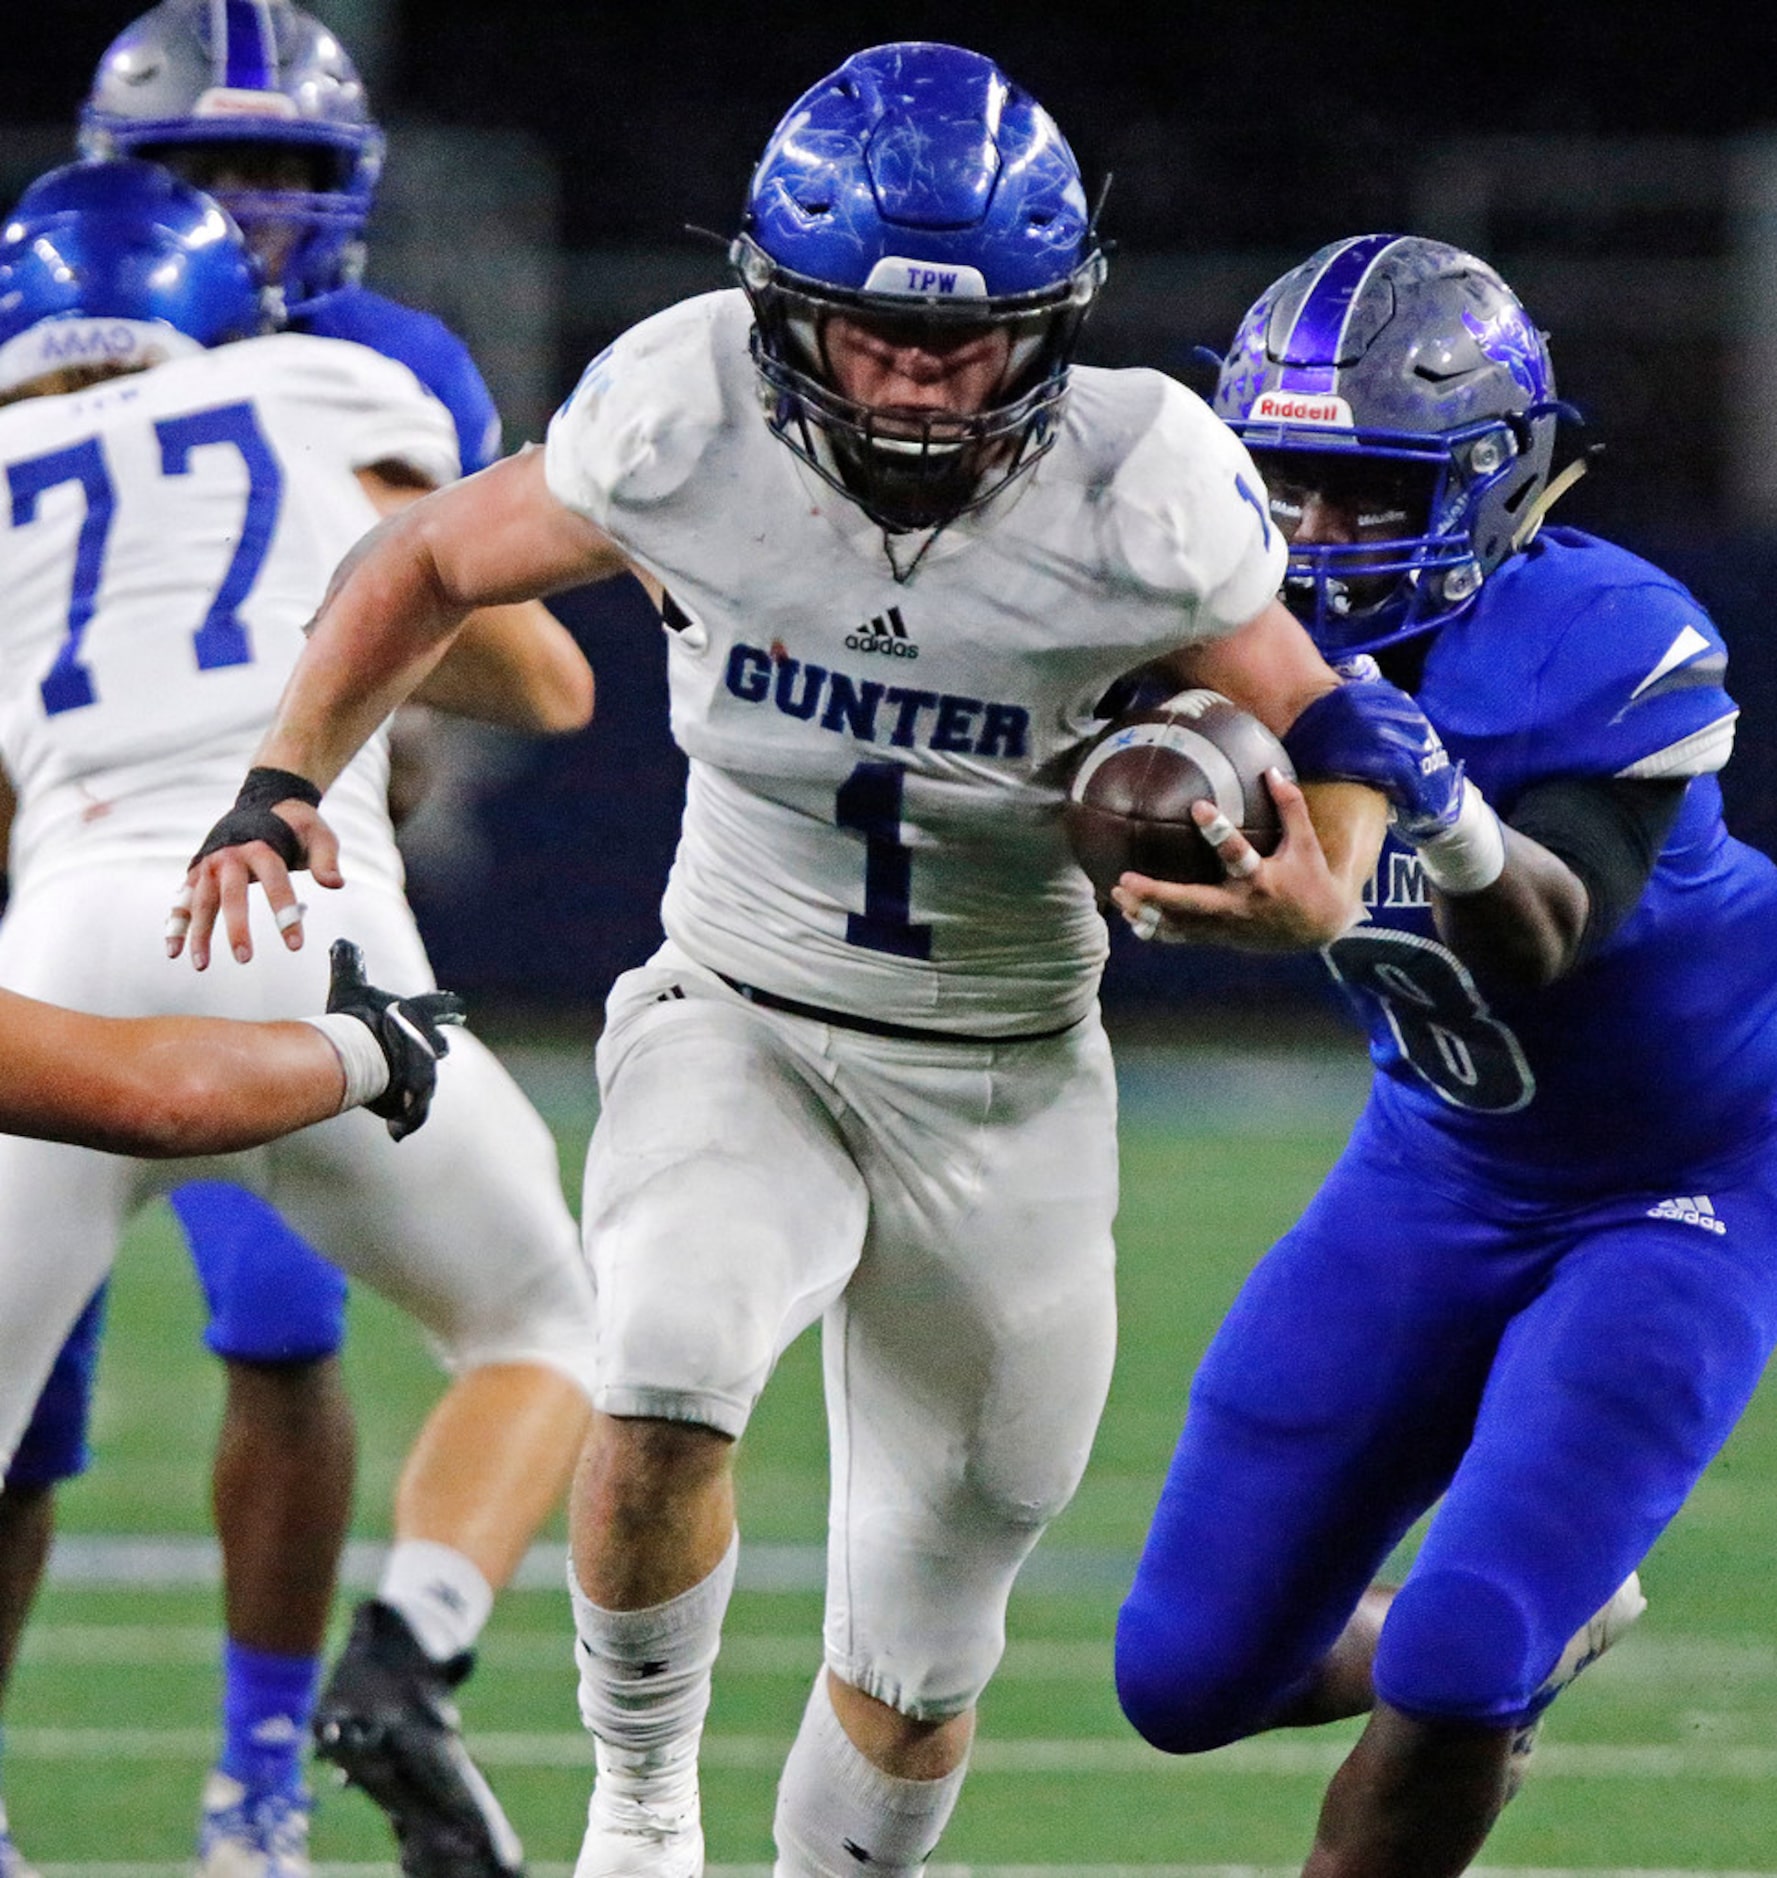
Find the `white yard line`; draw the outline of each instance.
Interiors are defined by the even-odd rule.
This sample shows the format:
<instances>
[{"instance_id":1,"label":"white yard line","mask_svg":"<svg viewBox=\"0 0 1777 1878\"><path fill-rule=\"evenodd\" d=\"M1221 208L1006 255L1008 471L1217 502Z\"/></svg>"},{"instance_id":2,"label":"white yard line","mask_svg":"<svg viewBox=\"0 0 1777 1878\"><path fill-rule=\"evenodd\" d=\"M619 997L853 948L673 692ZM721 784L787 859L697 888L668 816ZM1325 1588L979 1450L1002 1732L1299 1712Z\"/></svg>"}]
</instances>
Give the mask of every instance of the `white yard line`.
<instances>
[{"instance_id":1,"label":"white yard line","mask_svg":"<svg viewBox=\"0 0 1777 1878\"><path fill-rule=\"evenodd\" d=\"M976 1744L971 1764L976 1775L1041 1775L1048 1779L1139 1776L1170 1780L1228 1777L1327 1779L1348 1750L1341 1742L1258 1740L1237 1744L1208 1755L1180 1757L1160 1755L1135 1738L985 1739ZM1777 1748L1651 1744L1571 1744L1555 1741L1538 1747L1536 1779L1777 1782ZM151 1763L201 1762L214 1746L210 1729L59 1727L23 1725L7 1729L8 1760ZM588 1768L591 1760L586 1736L580 1732L476 1730L472 1739L476 1759L487 1768ZM789 1744L784 1737L716 1733L705 1738L702 1761L710 1769L769 1772L779 1768Z\"/></svg>"},{"instance_id":2,"label":"white yard line","mask_svg":"<svg viewBox=\"0 0 1777 1878\"><path fill-rule=\"evenodd\" d=\"M41 1621L30 1625L23 1644L23 1660L37 1666L70 1665L192 1666L210 1663L218 1659L222 1635L216 1626L88 1623ZM1111 1673L1109 1640L1031 1640L1010 1643L996 1679L1003 1682L1103 1684ZM818 1629L812 1624L806 1632L732 1635L723 1641L719 1671L724 1677L811 1678L822 1654ZM575 1673L566 1600L560 1630L494 1631L477 1645L482 1670Z\"/></svg>"},{"instance_id":3,"label":"white yard line","mask_svg":"<svg viewBox=\"0 0 1777 1878\"><path fill-rule=\"evenodd\" d=\"M69 1534L58 1537L49 1563L49 1582L92 1589L207 1588L220 1583L220 1551L213 1537L192 1535ZM1020 1574L1020 1592L1120 1595L1134 1577L1135 1556L1113 1549L1041 1547ZM758 1594L820 1592L826 1582L823 1544L750 1542L741 1547L738 1588ZM531 1547L512 1582L518 1589L566 1592L566 1546L551 1543ZM379 1542L357 1540L347 1544L341 1570L341 1585L348 1591L376 1590L388 1548Z\"/></svg>"},{"instance_id":4,"label":"white yard line","mask_svg":"<svg viewBox=\"0 0 1777 1878\"><path fill-rule=\"evenodd\" d=\"M1636 1634L1597 1674L1615 1684L1702 1691L1731 1707L1738 1687L1762 1697L1777 1680L1777 1646L1765 1640ZM217 1659L221 1637L215 1626L41 1621L28 1628L24 1644L25 1661L37 1664L199 1665ZM1111 1671L1109 1639L1012 1639L996 1678L997 1682L1102 1684ZM819 1634L811 1624L807 1632L732 1634L722 1644L718 1674L727 1677L811 1676L819 1654ZM499 1670L573 1673L565 1599L560 1630L493 1631L480 1646L482 1665Z\"/></svg>"}]
</instances>

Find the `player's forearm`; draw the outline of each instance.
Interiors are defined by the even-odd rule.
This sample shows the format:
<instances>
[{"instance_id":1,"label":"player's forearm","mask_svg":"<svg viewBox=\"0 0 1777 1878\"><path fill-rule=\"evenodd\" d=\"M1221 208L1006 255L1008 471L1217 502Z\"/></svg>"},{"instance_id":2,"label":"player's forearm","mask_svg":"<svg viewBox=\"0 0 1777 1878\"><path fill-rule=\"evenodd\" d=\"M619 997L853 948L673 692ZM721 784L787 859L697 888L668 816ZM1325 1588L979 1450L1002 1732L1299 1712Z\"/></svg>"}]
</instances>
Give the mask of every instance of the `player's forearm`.
<instances>
[{"instance_id":1,"label":"player's forearm","mask_svg":"<svg viewBox=\"0 0 1777 1878\"><path fill-rule=\"evenodd\" d=\"M470 614L479 609L503 609L626 571L628 562L616 544L585 518L561 505L548 488L542 451L532 448L424 498L383 521L343 563L283 702L277 725L256 760L266 766L292 770L325 787L368 734L433 671Z\"/></svg>"},{"instance_id":2,"label":"player's forearm","mask_svg":"<svg viewBox=\"0 0 1777 1878\"><path fill-rule=\"evenodd\" d=\"M1440 938L1484 982L1525 990L1549 985L1569 971L1577 960L1587 927L1589 900L1585 886L1559 857L1504 823L1505 867L1495 883L1470 895L1433 892L1433 912Z\"/></svg>"},{"instance_id":3,"label":"player's forearm","mask_svg":"<svg viewBox=\"0 0 1777 1878\"><path fill-rule=\"evenodd\" d=\"M1302 790L1330 873L1346 896L1354 920L1361 905L1363 892L1374 873L1387 830L1387 800L1381 793L1363 784L1329 781L1303 783Z\"/></svg>"},{"instance_id":4,"label":"player's forearm","mask_svg":"<svg viewBox=\"0 0 1777 1878\"><path fill-rule=\"evenodd\" d=\"M339 1112L346 1078L337 1052L324 1034L304 1023L253 1024L178 1018L113 1021L19 1001L7 1014L10 1046L0 1084L0 1130L158 1158L222 1153L252 1147Z\"/></svg>"}]
</instances>

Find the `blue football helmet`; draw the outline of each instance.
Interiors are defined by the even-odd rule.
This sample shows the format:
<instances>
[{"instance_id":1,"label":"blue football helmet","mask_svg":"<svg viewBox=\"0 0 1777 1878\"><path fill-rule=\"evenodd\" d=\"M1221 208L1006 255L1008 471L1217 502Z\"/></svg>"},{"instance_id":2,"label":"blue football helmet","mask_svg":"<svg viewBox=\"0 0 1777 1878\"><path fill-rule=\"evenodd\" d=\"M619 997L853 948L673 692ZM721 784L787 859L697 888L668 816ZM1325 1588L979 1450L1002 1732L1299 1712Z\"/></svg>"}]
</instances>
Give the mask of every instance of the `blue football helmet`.
<instances>
[{"instance_id":1,"label":"blue football helmet","mask_svg":"<svg viewBox=\"0 0 1777 1878\"><path fill-rule=\"evenodd\" d=\"M1332 243L1272 284L1246 314L1220 371L1214 407L1246 442L1266 478L1315 487L1390 479L1408 516L1400 534L1349 545L1291 546L1284 595L1324 652L1340 657L1375 650L1439 627L1471 604L1486 578L1512 550L1549 475L1558 416L1574 414L1557 400L1547 344L1513 293L1488 264L1450 245L1420 237L1375 234Z\"/></svg>"},{"instance_id":2,"label":"blue football helmet","mask_svg":"<svg viewBox=\"0 0 1777 1878\"><path fill-rule=\"evenodd\" d=\"M936 527L989 500L1051 447L1077 335L1106 271L1075 158L1049 114L986 57L945 44L909 42L863 50L803 95L780 122L751 178L742 228L729 257L755 312L753 351L768 421L777 435L819 475L891 532ZM826 358L825 326L835 313L917 339L1005 328L1011 341L1008 365L988 406L964 418L885 413L841 395Z\"/></svg>"},{"instance_id":3,"label":"blue football helmet","mask_svg":"<svg viewBox=\"0 0 1777 1878\"><path fill-rule=\"evenodd\" d=\"M313 187L212 187L261 255L284 249L276 280L292 313L358 279L363 267L363 236L383 163L384 136L370 115L365 89L346 51L324 25L286 0L165 0L129 25L104 53L80 117L79 148L86 157L144 156L173 163L216 162L227 150L295 154L308 160ZM190 178L210 187L205 173Z\"/></svg>"},{"instance_id":4,"label":"blue football helmet","mask_svg":"<svg viewBox=\"0 0 1777 1878\"><path fill-rule=\"evenodd\" d=\"M145 363L192 346L165 339L168 332L203 347L263 332L268 324L268 298L241 232L220 205L157 165L135 160L69 163L32 183L0 229L0 382L9 388L61 367L120 362Z\"/></svg>"}]
</instances>

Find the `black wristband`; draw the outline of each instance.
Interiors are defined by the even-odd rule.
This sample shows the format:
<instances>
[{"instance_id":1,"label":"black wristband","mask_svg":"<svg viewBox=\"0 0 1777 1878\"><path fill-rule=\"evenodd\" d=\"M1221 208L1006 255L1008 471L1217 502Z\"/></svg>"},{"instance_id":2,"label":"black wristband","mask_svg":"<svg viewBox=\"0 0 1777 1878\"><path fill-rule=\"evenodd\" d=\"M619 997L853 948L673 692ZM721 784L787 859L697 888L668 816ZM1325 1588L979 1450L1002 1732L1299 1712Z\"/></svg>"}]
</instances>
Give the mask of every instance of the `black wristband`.
<instances>
[{"instance_id":1,"label":"black wristband","mask_svg":"<svg viewBox=\"0 0 1777 1878\"><path fill-rule=\"evenodd\" d=\"M221 849L261 841L273 848L287 868L293 871L306 866L307 852L294 827L275 812L274 804L294 799L316 808L323 794L307 777L280 769L261 766L250 769L237 795L235 804L214 826L189 865L194 866L210 854Z\"/></svg>"},{"instance_id":2,"label":"black wristband","mask_svg":"<svg viewBox=\"0 0 1777 1878\"><path fill-rule=\"evenodd\" d=\"M269 806L290 799L297 799L312 807L319 807L323 793L313 782L297 773L272 767L256 766L249 769L236 798L234 808Z\"/></svg>"}]
</instances>

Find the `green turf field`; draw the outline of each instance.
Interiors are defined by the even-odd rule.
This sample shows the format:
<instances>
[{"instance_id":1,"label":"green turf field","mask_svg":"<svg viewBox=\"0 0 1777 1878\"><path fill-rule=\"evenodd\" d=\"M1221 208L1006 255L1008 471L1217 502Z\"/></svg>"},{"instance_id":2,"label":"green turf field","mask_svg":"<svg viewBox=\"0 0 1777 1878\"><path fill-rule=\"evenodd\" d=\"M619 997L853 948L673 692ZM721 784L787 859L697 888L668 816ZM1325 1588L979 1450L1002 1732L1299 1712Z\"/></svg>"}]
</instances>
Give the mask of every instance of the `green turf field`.
<instances>
[{"instance_id":1,"label":"green turf field","mask_svg":"<svg viewBox=\"0 0 1777 1878\"><path fill-rule=\"evenodd\" d=\"M1235 1074L1225 1057L1126 1055L1121 1364L1091 1470L1077 1501L1045 1541L1014 1605L1006 1666L985 1702L976 1768L941 1856L971 1871L1129 1869L1292 1871L1307 1842L1320 1791L1350 1729L1275 1736L1196 1760L1172 1762L1147 1750L1120 1721L1108 1680L1108 1640L1117 1600L1173 1440L1186 1375L1245 1267L1301 1204L1335 1149L1352 1084L1349 1061L1275 1056ZM1643 1574L1653 1609L1627 1643L1565 1699L1546 1730L1533 1783L1491 1840L1488 1866L1524 1872L1777 1872L1777 1640L1768 1621L1771 1562L1777 1555L1777 1403L1766 1392ZM49 1868L131 1865L169 1870L188 1854L196 1789L213 1742L215 1593L193 1577L194 1550L165 1545L121 1562L116 1546L71 1547L38 1612L7 1719L6 1794L20 1844ZM710 1858L729 1870L767 1867L773 1782L817 1659L818 1599L809 1587L822 1529L824 1448L814 1348L805 1339L775 1378L743 1451L743 1577L723 1653L705 1761ZM97 1469L64 1499L65 1534L197 1536L206 1532L205 1473L218 1396L216 1367L198 1352L195 1291L163 1211L140 1225L119 1273L104 1379ZM588 1754L575 1717L565 1594L553 1588L511 1592L500 1606L464 1703L471 1737L542 1871L572 1861L584 1805ZM363 1444L358 1532L380 1538L395 1464L438 1384L404 1322L359 1293L350 1352ZM315 1828L316 1859L346 1866L389 1858L382 1820L355 1795L326 1794ZM576 1168L590 1113L577 1067L531 1055L522 1064Z\"/></svg>"}]
</instances>

